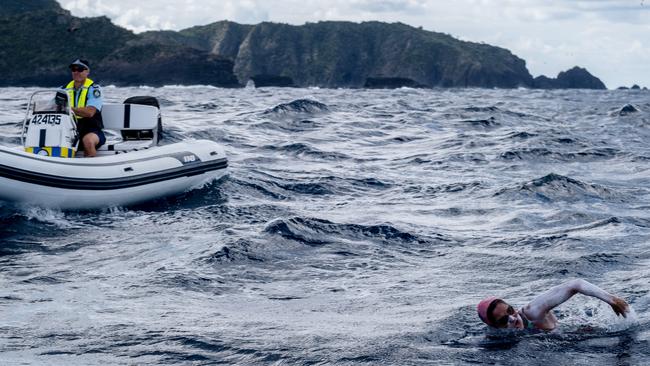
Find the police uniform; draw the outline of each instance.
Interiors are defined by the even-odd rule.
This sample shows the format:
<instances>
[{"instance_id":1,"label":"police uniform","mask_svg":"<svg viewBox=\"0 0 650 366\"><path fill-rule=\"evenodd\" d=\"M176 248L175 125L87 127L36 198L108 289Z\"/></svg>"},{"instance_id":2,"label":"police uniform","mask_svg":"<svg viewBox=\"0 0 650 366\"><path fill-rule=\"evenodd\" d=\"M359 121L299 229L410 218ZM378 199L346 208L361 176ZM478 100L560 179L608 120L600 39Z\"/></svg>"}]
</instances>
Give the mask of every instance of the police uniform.
<instances>
[{"instance_id":1,"label":"police uniform","mask_svg":"<svg viewBox=\"0 0 650 366\"><path fill-rule=\"evenodd\" d=\"M89 118L75 117L76 118L80 139L79 149L83 151L83 137L90 132L95 133L99 138L99 142L97 148L105 143L106 139L102 130L103 126L101 111L103 103L102 92L100 86L87 77L84 83L79 89L74 89L74 81L69 82L64 88L68 92L69 99L72 103L74 108L88 107L93 106L97 111L93 117ZM70 67L77 65L89 69L87 63L81 60L77 60L70 65Z\"/></svg>"}]
</instances>

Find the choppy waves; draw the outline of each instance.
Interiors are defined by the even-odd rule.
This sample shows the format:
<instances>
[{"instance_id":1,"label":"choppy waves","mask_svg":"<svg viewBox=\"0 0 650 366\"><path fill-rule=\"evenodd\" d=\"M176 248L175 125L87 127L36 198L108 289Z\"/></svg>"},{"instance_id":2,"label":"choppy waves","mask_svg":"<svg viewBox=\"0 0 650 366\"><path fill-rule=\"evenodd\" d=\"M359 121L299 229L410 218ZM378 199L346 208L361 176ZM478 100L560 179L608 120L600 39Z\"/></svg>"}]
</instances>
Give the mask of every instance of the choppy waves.
<instances>
[{"instance_id":1,"label":"choppy waves","mask_svg":"<svg viewBox=\"0 0 650 366\"><path fill-rule=\"evenodd\" d=\"M648 345L650 202L650 122L648 94L638 91L418 90L225 89L171 86L162 88L107 88L107 99L118 102L131 95L150 94L162 100L165 144L190 138L208 138L224 144L229 155L230 177L182 195L136 206L89 212L63 212L0 203L0 275L4 283L0 299L0 358L7 364L423 364L528 364L544 359L553 364L607 363L613 359L642 365L650 354ZM627 299L637 313L628 320L617 319L606 304L583 296L556 310L562 326L556 333L489 333L473 312L477 300L495 293L520 306L548 288L570 278L584 278ZM1 89L0 143L18 145L22 100L32 89Z\"/></svg>"}]
</instances>

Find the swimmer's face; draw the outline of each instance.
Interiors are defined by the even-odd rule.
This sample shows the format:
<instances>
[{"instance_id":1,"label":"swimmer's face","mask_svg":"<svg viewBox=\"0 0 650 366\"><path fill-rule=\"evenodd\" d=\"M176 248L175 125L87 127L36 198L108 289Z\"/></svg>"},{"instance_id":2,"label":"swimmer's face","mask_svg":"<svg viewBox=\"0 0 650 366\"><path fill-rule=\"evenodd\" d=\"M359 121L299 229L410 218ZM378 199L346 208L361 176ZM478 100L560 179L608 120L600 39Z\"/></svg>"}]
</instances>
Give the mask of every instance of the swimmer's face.
<instances>
[{"instance_id":1,"label":"swimmer's face","mask_svg":"<svg viewBox=\"0 0 650 366\"><path fill-rule=\"evenodd\" d=\"M499 302L492 312L493 319L497 320L496 321L497 328L523 329L524 327L523 321L521 317L517 311L513 307L508 304L504 302Z\"/></svg>"}]
</instances>

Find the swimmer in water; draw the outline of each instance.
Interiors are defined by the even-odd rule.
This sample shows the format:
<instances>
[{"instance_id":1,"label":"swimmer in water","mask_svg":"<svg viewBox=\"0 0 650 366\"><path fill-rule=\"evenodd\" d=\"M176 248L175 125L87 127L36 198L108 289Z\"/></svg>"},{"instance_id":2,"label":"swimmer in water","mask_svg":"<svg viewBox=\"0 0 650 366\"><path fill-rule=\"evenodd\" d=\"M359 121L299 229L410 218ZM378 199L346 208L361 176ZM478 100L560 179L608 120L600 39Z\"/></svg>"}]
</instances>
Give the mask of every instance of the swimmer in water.
<instances>
[{"instance_id":1,"label":"swimmer in water","mask_svg":"<svg viewBox=\"0 0 650 366\"><path fill-rule=\"evenodd\" d=\"M482 321L488 325L495 328L526 329L537 329L549 331L556 328L558 320L550 311L554 308L570 299L574 295L578 293L600 299L610 305L616 314L626 317L629 312L629 305L622 299L613 295L582 279L568 281L551 289L537 297L525 306L518 310L514 308L504 301L496 297L489 297L481 301L477 307L478 314Z\"/></svg>"}]
</instances>

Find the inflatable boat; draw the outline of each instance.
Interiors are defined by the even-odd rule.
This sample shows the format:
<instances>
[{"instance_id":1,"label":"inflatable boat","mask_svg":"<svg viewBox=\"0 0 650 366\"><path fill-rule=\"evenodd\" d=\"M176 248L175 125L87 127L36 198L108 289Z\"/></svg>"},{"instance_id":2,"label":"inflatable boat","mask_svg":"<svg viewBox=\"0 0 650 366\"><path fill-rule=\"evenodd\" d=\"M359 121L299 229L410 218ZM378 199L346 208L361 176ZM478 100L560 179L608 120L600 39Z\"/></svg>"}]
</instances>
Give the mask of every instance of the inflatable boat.
<instances>
[{"instance_id":1,"label":"inflatable boat","mask_svg":"<svg viewBox=\"0 0 650 366\"><path fill-rule=\"evenodd\" d=\"M127 99L124 104L103 104L102 115L107 141L97 152L97 157L84 158L82 153L77 154L78 137L74 115L68 103L66 94L56 90L42 90L33 94L29 101L21 135L21 146L15 147L0 146L0 200L16 204L23 204L62 209L94 209L132 205L163 197L176 195L218 179L226 175L228 163L223 147L210 140L193 140L163 145L159 145L162 128L159 105L156 99L151 97L136 97Z\"/></svg>"}]
</instances>

